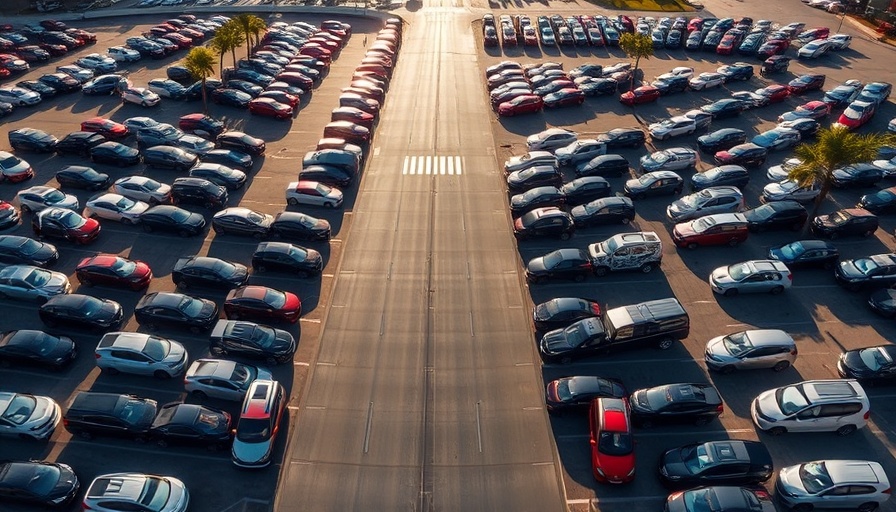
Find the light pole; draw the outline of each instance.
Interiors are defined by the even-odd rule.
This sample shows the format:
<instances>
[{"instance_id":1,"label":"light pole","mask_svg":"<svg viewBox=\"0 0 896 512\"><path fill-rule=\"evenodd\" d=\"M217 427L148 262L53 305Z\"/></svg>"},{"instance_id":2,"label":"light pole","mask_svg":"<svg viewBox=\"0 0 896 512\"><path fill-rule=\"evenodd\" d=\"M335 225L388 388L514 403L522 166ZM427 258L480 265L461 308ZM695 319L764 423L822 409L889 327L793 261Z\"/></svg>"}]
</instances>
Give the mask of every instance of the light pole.
<instances>
[{"instance_id":1,"label":"light pole","mask_svg":"<svg viewBox=\"0 0 896 512\"><path fill-rule=\"evenodd\" d=\"M845 12L841 12L840 17L839 15L840 20L836 33L840 33L841 28L845 17L846 16L846 12L844 11Z\"/></svg>"}]
</instances>

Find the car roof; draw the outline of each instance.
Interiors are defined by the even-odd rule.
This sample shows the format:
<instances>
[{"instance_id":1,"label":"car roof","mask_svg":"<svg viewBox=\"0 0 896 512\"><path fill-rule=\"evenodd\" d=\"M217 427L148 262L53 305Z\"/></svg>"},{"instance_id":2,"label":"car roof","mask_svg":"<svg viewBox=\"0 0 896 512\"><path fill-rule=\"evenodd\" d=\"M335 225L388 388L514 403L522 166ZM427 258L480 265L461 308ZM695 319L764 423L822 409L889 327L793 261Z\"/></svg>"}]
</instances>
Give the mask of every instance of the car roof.
<instances>
[{"instance_id":1,"label":"car roof","mask_svg":"<svg viewBox=\"0 0 896 512\"><path fill-rule=\"evenodd\" d=\"M105 393L81 391L72 399L67 410L82 410L113 413L118 404L122 398L127 398L127 395L123 395L111 393Z\"/></svg>"},{"instance_id":2,"label":"car roof","mask_svg":"<svg viewBox=\"0 0 896 512\"><path fill-rule=\"evenodd\" d=\"M270 417L272 411L268 402L268 396L273 393L278 385L276 381L264 380L255 380L250 387L249 391L247 392L244 405L241 411L241 418L255 419Z\"/></svg>"},{"instance_id":3,"label":"car roof","mask_svg":"<svg viewBox=\"0 0 896 512\"><path fill-rule=\"evenodd\" d=\"M784 331L776 329L757 329L744 331L754 348L767 347L765 346L795 345L793 338Z\"/></svg>"},{"instance_id":4,"label":"car roof","mask_svg":"<svg viewBox=\"0 0 896 512\"><path fill-rule=\"evenodd\" d=\"M881 483L888 484L888 480L879 463L872 461L850 460L825 460L824 463L828 473L834 484L851 483Z\"/></svg>"},{"instance_id":5,"label":"car roof","mask_svg":"<svg viewBox=\"0 0 896 512\"><path fill-rule=\"evenodd\" d=\"M195 367L191 375L195 377L208 376L213 376L225 379L229 379L232 375L238 363L229 360L219 359L200 359L193 362Z\"/></svg>"},{"instance_id":6,"label":"car roof","mask_svg":"<svg viewBox=\"0 0 896 512\"><path fill-rule=\"evenodd\" d=\"M148 296L144 296L149 299L146 303L157 306L177 307L182 302L184 295L178 293L164 292L156 292L155 294Z\"/></svg>"},{"instance_id":7,"label":"car roof","mask_svg":"<svg viewBox=\"0 0 896 512\"><path fill-rule=\"evenodd\" d=\"M662 386L671 399L671 402L679 403L686 402L711 403L721 403L721 399L717 391L710 385L682 383L678 384L670 384Z\"/></svg>"},{"instance_id":8,"label":"car roof","mask_svg":"<svg viewBox=\"0 0 896 512\"><path fill-rule=\"evenodd\" d=\"M132 473L120 473L118 474L104 475L96 478L92 483L86 494L86 497L93 498L115 498L132 501L139 500L147 480L146 476Z\"/></svg>"}]
</instances>

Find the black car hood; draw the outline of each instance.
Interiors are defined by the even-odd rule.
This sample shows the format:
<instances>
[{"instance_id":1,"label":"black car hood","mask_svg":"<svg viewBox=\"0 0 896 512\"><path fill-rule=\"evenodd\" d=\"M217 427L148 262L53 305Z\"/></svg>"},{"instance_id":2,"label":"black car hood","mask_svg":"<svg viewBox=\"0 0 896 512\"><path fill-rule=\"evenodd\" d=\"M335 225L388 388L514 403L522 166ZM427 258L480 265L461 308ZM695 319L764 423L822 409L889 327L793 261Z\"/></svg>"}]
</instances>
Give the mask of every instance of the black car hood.
<instances>
[{"instance_id":1,"label":"black car hood","mask_svg":"<svg viewBox=\"0 0 896 512\"><path fill-rule=\"evenodd\" d=\"M849 376L853 377L866 376L874 373L868 367L861 358L859 349L845 352L841 357L842 366L850 372Z\"/></svg>"},{"instance_id":2,"label":"black car hood","mask_svg":"<svg viewBox=\"0 0 896 512\"><path fill-rule=\"evenodd\" d=\"M675 480L675 477L679 477L686 478L691 476L682 458L682 448L675 448L667 451L661 456L660 465L665 471L665 475L668 477L673 477L669 480Z\"/></svg>"},{"instance_id":3,"label":"black car hood","mask_svg":"<svg viewBox=\"0 0 896 512\"><path fill-rule=\"evenodd\" d=\"M565 331L561 329L561 330L550 331L543 336L541 342L541 346L545 353L554 354L560 354L568 352L574 349L575 347L570 346L568 338L565 335Z\"/></svg>"},{"instance_id":4,"label":"black car hood","mask_svg":"<svg viewBox=\"0 0 896 512\"><path fill-rule=\"evenodd\" d=\"M288 332L280 330L276 330L275 335L275 339L270 348L274 352L278 354L283 354L291 351L293 344L293 339Z\"/></svg>"}]
</instances>

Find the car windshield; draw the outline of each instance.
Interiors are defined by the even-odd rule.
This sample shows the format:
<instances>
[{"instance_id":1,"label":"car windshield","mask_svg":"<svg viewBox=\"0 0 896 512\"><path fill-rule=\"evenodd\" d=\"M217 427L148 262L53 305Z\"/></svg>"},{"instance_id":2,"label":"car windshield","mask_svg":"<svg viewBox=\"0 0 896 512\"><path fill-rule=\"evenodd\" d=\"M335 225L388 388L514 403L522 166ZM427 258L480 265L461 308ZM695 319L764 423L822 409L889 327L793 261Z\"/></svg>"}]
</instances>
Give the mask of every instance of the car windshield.
<instances>
[{"instance_id":1,"label":"car windshield","mask_svg":"<svg viewBox=\"0 0 896 512\"><path fill-rule=\"evenodd\" d=\"M652 388L647 390L643 395L646 399L646 404L651 410L656 411L662 410L667 404L672 402L670 390L664 387L660 387L658 388ZM641 405L645 405L642 401Z\"/></svg>"},{"instance_id":2,"label":"car windshield","mask_svg":"<svg viewBox=\"0 0 896 512\"><path fill-rule=\"evenodd\" d=\"M190 217L190 213L188 211L180 209L176 209L171 211L170 216L171 220L178 223L182 223L186 221Z\"/></svg>"},{"instance_id":3,"label":"car windshield","mask_svg":"<svg viewBox=\"0 0 896 512\"><path fill-rule=\"evenodd\" d=\"M686 467L690 473L694 474L712 462L712 458L706 449L706 444L700 444L695 447L693 446L682 447L681 452L681 457Z\"/></svg>"},{"instance_id":4,"label":"car windshield","mask_svg":"<svg viewBox=\"0 0 896 512\"><path fill-rule=\"evenodd\" d=\"M658 164L662 164L668 161L672 158L672 155L666 152L658 152L651 155L650 159L654 161L654 162Z\"/></svg>"},{"instance_id":5,"label":"car windshield","mask_svg":"<svg viewBox=\"0 0 896 512\"><path fill-rule=\"evenodd\" d=\"M832 214L828 217L830 221L835 225L845 224L849 219L851 217L845 213L841 211L839 211Z\"/></svg>"},{"instance_id":6,"label":"car windshield","mask_svg":"<svg viewBox=\"0 0 896 512\"><path fill-rule=\"evenodd\" d=\"M283 292L269 288L265 291L264 302L272 307L277 309L281 308L285 305L286 301L286 294Z\"/></svg>"},{"instance_id":7,"label":"car windshield","mask_svg":"<svg viewBox=\"0 0 896 512\"><path fill-rule=\"evenodd\" d=\"M237 272L237 267L229 262L222 260L217 260L213 266L213 270L216 274L224 276L234 276Z\"/></svg>"},{"instance_id":8,"label":"car windshield","mask_svg":"<svg viewBox=\"0 0 896 512\"><path fill-rule=\"evenodd\" d=\"M119 155L124 155L128 154L131 150L132 149L128 146L121 144L114 144L112 147L113 152Z\"/></svg>"},{"instance_id":9,"label":"car windshield","mask_svg":"<svg viewBox=\"0 0 896 512\"><path fill-rule=\"evenodd\" d=\"M786 258L792 260L797 258L802 255L805 251L805 249L801 243L802 242L795 242L782 246L780 249L781 254Z\"/></svg>"},{"instance_id":10,"label":"car windshield","mask_svg":"<svg viewBox=\"0 0 896 512\"><path fill-rule=\"evenodd\" d=\"M47 496L54 488L59 481L60 472L56 467L44 464L38 464L33 466L33 471L27 484L27 488L33 495L40 496Z\"/></svg>"},{"instance_id":11,"label":"car windshield","mask_svg":"<svg viewBox=\"0 0 896 512\"><path fill-rule=\"evenodd\" d=\"M318 183L315 189L320 195L325 196L330 194L332 190L332 188L328 186L321 183Z\"/></svg>"},{"instance_id":12,"label":"car windshield","mask_svg":"<svg viewBox=\"0 0 896 512\"><path fill-rule=\"evenodd\" d=\"M62 202L66 199L66 195L57 189L52 190L47 192L44 196L45 202L48 204L56 204Z\"/></svg>"},{"instance_id":13,"label":"car windshield","mask_svg":"<svg viewBox=\"0 0 896 512\"><path fill-rule=\"evenodd\" d=\"M833 482L828 472L824 461L819 462L813 462L802 464L799 469L799 475L805 489L812 494L816 494L833 486Z\"/></svg>"},{"instance_id":14,"label":"car windshield","mask_svg":"<svg viewBox=\"0 0 896 512\"><path fill-rule=\"evenodd\" d=\"M237 384L242 388L245 388L250 382L254 380L257 373L254 367L238 364L236 364L230 377L230 381Z\"/></svg>"},{"instance_id":15,"label":"car windshield","mask_svg":"<svg viewBox=\"0 0 896 512\"><path fill-rule=\"evenodd\" d=\"M623 456L632 453L633 449L633 442L631 434L623 432L609 432L605 431L600 433L598 441L598 450L602 453L612 456Z\"/></svg>"},{"instance_id":16,"label":"car windshield","mask_svg":"<svg viewBox=\"0 0 896 512\"><path fill-rule=\"evenodd\" d=\"M194 318L198 317L202 310L204 305L202 301L194 298L185 296L181 302L178 307L186 316Z\"/></svg>"},{"instance_id":17,"label":"car windshield","mask_svg":"<svg viewBox=\"0 0 896 512\"><path fill-rule=\"evenodd\" d=\"M116 204L116 208L121 211L125 211L133 208L136 204L136 202L132 200L125 197L121 197Z\"/></svg>"},{"instance_id":18,"label":"car windshield","mask_svg":"<svg viewBox=\"0 0 896 512\"><path fill-rule=\"evenodd\" d=\"M0 161L0 167L8 169L17 165L21 160L11 154L10 156Z\"/></svg>"},{"instance_id":19,"label":"car windshield","mask_svg":"<svg viewBox=\"0 0 896 512\"><path fill-rule=\"evenodd\" d=\"M7 408L3 413L2 418L6 421L15 425L23 425L31 416L36 407L37 402L34 397L27 395L15 395Z\"/></svg>"},{"instance_id":20,"label":"car windshield","mask_svg":"<svg viewBox=\"0 0 896 512\"><path fill-rule=\"evenodd\" d=\"M605 253L613 253L619 246L619 245L615 238L611 238L606 240L600 244L602 249Z\"/></svg>"},{"instance_id":21,"label":"car windshield","mask_svg":"<svg viewBox=\"0 0 896 512\"><path fill-rule=\"evenodd\" d=\"M299 215L297 220L299 224L305 227L311 228L316 226L317 221L311 217L306 215Z\"/></svg>"},{"instance_id":22,"label":"car windshield","mask_svg":"<svg viewBox=\"0 0 896 512\"><path fill-rule=\"evenodd\" d=\"M889 355L880 347L862 349L859 354L862 361L868 368L869 370L874 371L880 370L882 367L886 367L892 365L892 360Z\"/></svg>"},{"instance_id":23,"label":"car windshield","mask_svg":"<svg viewBox=\"0 0 896 512\"><path fill-rule=\"evenodd\" d=\"M879 267L879 266L874 260L867 258L858 258L860 259L853 260L853 264L860 273L867 275Z\"/></svg>"},{"instance_id":24,"label":"car windshield","mask_svg":"<svg viewBox=\"0 0 896 512\"><path fill-rule=\"evenodd\" d=\"M845 110L843 115L848 118L853 119L860 119L864 112L870 106L864 105L860 106L856 105L852 105L847 109Z\"/></svg>"},{"instance_id":25,"label":"car windshield","mask_svg":"<svg viewBox=\"0 0 896 512\"><path fill-rule=\"evenodd\" d=\"M717 224L716 220L710 216L704 216L694 221L691 226L693 230L697 233L701 233L705 231L713 226Z\"/></svg>"},{"instance_id":26,"label":"car windshield","mask_svg":"<svg viewBox=\"0 0 896 512\"><path fill-rule=\"evenodd\" d=\"M147 356L156 361L161 361L169 354L171 347L171 343L167 340L161 338L151 337L147 339L147 340L142 352Z\"/></svg>"},{"instance_id":27,"label":"car windshield","mask_svg":"<svg viewBox=\"0 0 896 512\"><path fill-rule=\"evenodd\" d=\"M254 443L263 442L269 439L271 432L270 425L270 421L263 419L255 419L241 418L239 421L236 434L236 438L240 441L248 443Z\"/></svg>"},{"instance_id":28,"label":"car windshield","mask_svg":"<svg viewBox=\"0 0 896 512\"><path fill-rule=\"evenodd\" d=\"M50 272L42 269L35 269L24 279L27 284L34 288L38 288L46 284L50 279L52 275Z\"/></svg>"},{"instance_id":29,"label":"car windshield","mask_svg":"<svg viewBox=\"0 0 896 512\"><path fill-rule=\"evenodd\" d=\"M564 330L565 337L569 347L578 347L585 343L588 339L588 333L585 329L583 323L575 323Z\"/></svg>"},{"instance_id":30,"label":"car windshield","mask_svg":"<svg viewBox=\"0 0 896 512\"><path fill-rule=\"evenodd\" d=\"M543 261L545 268L553 268L560 264L564 259L559 251L555 251L545 255L543 258Z\"/></svg>"},{"instance_id":31,"label":"car windshield","mask_svg":"<svg viewBox=\"0 0 896 512\"><path fill-rule=\"evenodd\" d=\"M765 220L770 218L774 215L775 211L773 207L768 204L761 206L756 208L752 210L752 214L759 220Z\"/></svg>"},{"instance_id":32,"label":"car windshield","mask_svg":"<svg viewBox=\"0 0 896 512\"><path fill-rule=\"evenodd\" d=\"M776 131L771 130L754 137L753 142L754 143L761 146L765 146L773 143L780 137L780 133Z\"/></svg>"},{"instance_id":33,"label":"car windshield","mask_svg":"<svg viewBox=\"0 0 896 512\"><path fill-rule=\"evenodd\" d=\"M151 511L157 512L163 510L167 503L171 492L171 486L169 482L161 478L153 477L146 480L143 491L139 500L141 504Z\"/></svg>"},{"instance_id":34,"label":"car windshield","mask_svg":"<svg viewBox=\"0 0 896 512\"><path fill-rule=\"evenodd\" d=\"M697 193L688 195L681 199L682 202L688 205L693 206L697 206L703 203L712 198L712 191L704 190Z\"/></svg>"},{"instance_id":35,"label":"car windshield","mask_svg":"<svg viewBox=\"0 0 896 512\"><path fill-rule=\"evenodd\" d=\"M65 212L59 219L62 224L67 228L73 229L78 228L82 226L86 223L85 219L79 215L73 212Z\"/></svg>"},{"instance_id":36,"label":"car windshield","mask_svg":"<svg viewBox=\"0 0 896 512\"><path fill-rule=\"evenodd\" d=\"M711 488L701 488L688 491L683 495L687 512L712 512L721 510L717 498Z\"/></svg>"},{"instance_id":37,"label":"car windshield","mask_svg":"<svg viewBox=\"0 0 896 512\"><path fill-rule=\"evenodd\" d=\"M736 281L740 281L750 275L752 272L749 265L745 262L732 265L730 265L727 269L729 277Z\"/></svg>"},{"instance_id":38,"label":"car windshield","mask_svg":"<svg viewBox=\"0 0 896 512\"><path fill-rule=\"evenodd\" d=\"M809 402L804 393L801 385L797 385L777 389L775 393L777 402L782 412L786 415L793 415L809 405Z\"/></svg>"},{"instance_id":39,"label":"car windshield","mask_svg":"<svg viewBox=\"0 0 896 512\"><path fill-rule=\"evenodd\" d=\"M723 338L724 345L731 355L736 357L750 350L753 346L746 332L742 331L737 333L731 334Z\"/></svg>"},{"instance_id":40,"label":"car windshield","mask_svg":"<svg viewBox=\"0 0 896 512\"><path fill-rule=\"evenodd\" d=\"M23 242L19 245L18 249L22 254L27 255L32 255L38 252L43 246L43 244L36 241L36 240L29 238L24 238Z\"/></svg>"}]
</instances>

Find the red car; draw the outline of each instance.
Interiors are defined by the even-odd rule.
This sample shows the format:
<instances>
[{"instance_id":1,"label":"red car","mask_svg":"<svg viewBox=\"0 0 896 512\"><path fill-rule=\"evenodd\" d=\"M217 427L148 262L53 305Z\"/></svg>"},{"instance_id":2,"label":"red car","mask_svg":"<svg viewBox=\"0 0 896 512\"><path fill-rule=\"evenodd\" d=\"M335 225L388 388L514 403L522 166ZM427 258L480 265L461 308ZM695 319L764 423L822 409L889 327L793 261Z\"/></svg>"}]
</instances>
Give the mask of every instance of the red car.
<instances>
[{"instance_id":1,"label":"red car","mask_svg":"<svg viewBox=\"0 0 896 512\"><path fill-rule=\"evenodd\" d=\"M763 88L758 89L754 92L769 99L769 103L775 103L784 101L789 97L790 93L788 86L780 84L774 84Z\"/></svg>"},{"instance_id":2,"label":"red car","mask_svg":"<svg viewBox=\"0 0 896 512\"><path fill-rule=\"evenodd\" d=\"M842 125L850 130L855 130L867 123L872 118L876 111L876 104L872 102L860 101L854 101L848 106L840 116L836 124Z\"/></svg>"},{"instance_id":3,"label":"red car","mask_svg":"<svg viewBox=\"0 0 896 512\"><path fill-rule=\"evenodd\" d=\"M322 61L329 63L332 61L332 53L328 50L318 45L312 46L316 43L307 43L299 50L299 54L312 56Z\"/></svg>"},{"instance_id":4,"label":"red car","mask_svg":"<svg viewBox=\"0 0 896 512\"><path fill-rule=\"evenodd\" d=\"M43 20L39 22L39 25L47 30L56 31L61 31L65 30L69 27L63 22L55 20Z\"/></svg>"},{"instance_id":5,"label":"red car","mask_svg":"<svg viewBox=\"0 0 896 512\"><path fill-rule=\"evenodd\" d=\"M624 104L629 106L652 102L659 98L661 92L656 87L649 85L636 88L632 91L627 91L621 95L619 101Z\"/></svg>"},{"instance_id":6,"label":"red car","mask_svg":"<svg viewBox=\"0 0 896 512\"><path fill-rule=\"evenodd\" d=\"M743 38L742 33L726 33L716 48L716 53L720 55L730 55L734 49L738 47Z\"/></svg>"},{"instance_id":7,"label":"red car","mask_svg":"<svg viewBox=\"0 0 896 512\"><path fill-rule=\"evenodd\" d=\"M497 109L498 115L508 117L523 114L536 113L543 109L543 100L540 96L532 94L523 94L514 98L509 101L501 103Z\"/></svg>"},{"instance_id":8,"label":"red car","mask_svg":"<svg viewBox=\"0 0 896 512\"><path fill-rule=\"evenodd\" d=\"M0 67L0 78L6 78L10 76L11 76L11 72L7 69L2 67Z\"/></svg>"},{"instance_id":9,"label":"red car","mask_svg":"<svg viewBox=\"0 0 896 512\"><path fill-rule=\"evenodd\" d=\"M117 140L122 139L128 136L130 132L126 126L108 119L100 117L96 117L87 120L81 123L81 131L85 131L98 133L110 140Z\"/></svg>"},{"instance_id":10,"label":"red car","mask_svg":"<svg viewBox=\"0 0 896 512\"><path fill-rule=\"evenodd\" d=\"M66 54L68 50L65 46L61 44L45 43L39 43L38 46L43 49L50 53L51 56L61 56Z\"/></svg>"},{"instance_id":11,"label":"red car","mask_svg":"<svg viewBox=\"0 0 896 512\"><path fill-rule=\"evenodd\" d=\"M735 246L746 240L749 235L748 223L746 218L739 212L707 215L691 221L676 224L672 233L673 241L677 247L693 249L700 246L723 245Z\"/></svg>"},{"instance_id":12,"label":"red car","mask_svg":"<svg viewBox=\"0 0 896 512\"><path fill-rule=\"evenodd\" d=\"M11 226L18 224L20 217L18 212L13 205L0 199L0 229L5 229Z\"/></svg>"},{"instance_id":13,"label":"red car","mask_svg":"<svg viewBox=\"0 0 896 512\"><path fill-rule=\"evenodd\" d=\"M783 39L774 39L768 41L761 46L757 52L757 57L763 60L774 55L782 54L789 48L790 44L789 40Z\"/></svg>"},{"instance_id":14,"label":"red car","mask_svg":"<svg viewBox=\"0 0 896 512\"><path fill-rule=\"evenodd\" d=\"M202 136L212 139L224 131L224 123L221 121L201 113L193 113L179 117L178 127L185 132Z\"/></svg>"},{"instance_id":15,"label":"red car","mask_svg":"<svg viewBox=\"0 0 896 512\"><path fill-rule=\"evenodd\" d=\"M809 91L821 89L824 85L826 76L822 74L806 74L798 77L790 82L789 81L788 88L791 95L796 94L802 94Z\"/></svg>"},{"instance_id":16,"label":"red car","mask_svg":"<svg viewBox=\"0 0 896 512\"><path fill-rule=\"evenodd\" d=\"M272 117L281 120L285 120L291 118L294 112L293 107L287 104L281 103L272 98L255 98L248 103L248 108L251 114Z\"/></svg>"},{"instance_id":17,"label":"red car","mask_svg":"<svg viewBox=\"0 0 896 512\"><path fill-rule=\"evenodd\" d=\"M364 127L348 121L334 121L327 124L324 129L323 138L340 138L345 140L350 143L358 145L366 145L370 140L370 130Z\"/></svg>"},{"instance_id":18,"label":"red car","mask_svg":"<svg viewBox=\"0 0 896 512\"><path fill-rule=\"evenodd\" d=\"M188 37L175 32L164 34L165 39L167 39L173 42L177 45L179 49L187 49L191 47L193 43L192 39Z\"/></svg>"},{"instance_id":19,"label":"red car","mask_svg":"<svg viewBox=\"0 0 896 512\"><path fill-rule=\"evenodd\" d=\"M686 29L688 33L689 33L695 30L701 30L703 25L703 19L699 18L694 18L689 21Z\"/></svg>"},{"instance_id":20,"label":"red car","mask_svg":"<svg viewBox=\"0 0 896 512\"><path fill-rule=\"evenodd\" d=\"M51 207L32 215L32 230L39 237L58 238L81 244L87 244L95 240L100 233L101 229L100 223L94 218L85 218L74 211L62 208Z\"/></svg>"},{"instance_id":21,"label":"red car","mask_svg":"<svg viewBox=\"0 0 896 512\"><path fill-rule=\"evenodd\" d=\"M85 44L92 44L97 42L97 38L96 34L82 29L76 28L68 28L63 32L67 35Z\"/></svg>"},{"instance_id":22,"label":"red car","mask_svg":"<svg viewBox=\"0 0 896 512\"><path fill-rule=\"evenodd\" d=\"M354 107L338 107L331 112L331 121L348 121L365 127L371 129L375 119L375 116L371 114Z\"/></svg>"},{"instance_id":23,"label":"red car","mask_svg":"<svg viewBox=\"0 0 896 512\"><path fill-rule=\"evenodd\" d=\"M278 290L263 286L247 285L231 290L225 300L223 308L228 319L242 319L257 320L263 322L268 322L273 320L291 323L297 323L301 313L301 301L295 294Z\"/></svg>"},{"instance_id":24,"label":"red car","mask_svg":"<svg viewBox=\"0 0 896 512\"><path fill-rule=\"evenodd\" d=\"M101 253L94 256L82 259L76 268L76 277L81 284L88 287L98 284L130 289L135 291L147 288L152 280L153 275L149 266L141 261L133 261L114 254L107 254Z\"/></svg>"},{"instance_id":25,"label":"red car","mask_svg":"<svg viewBox=\"0 0 896 512\"><path fill-rule=\"evenodd\" d=\"M598 398L592 401L589 413L591 455L594 478L601 483L620 484L631 482L635 475L635 466L634 443L628 404L625 398Z\"/></svg>"}]
</instances>

